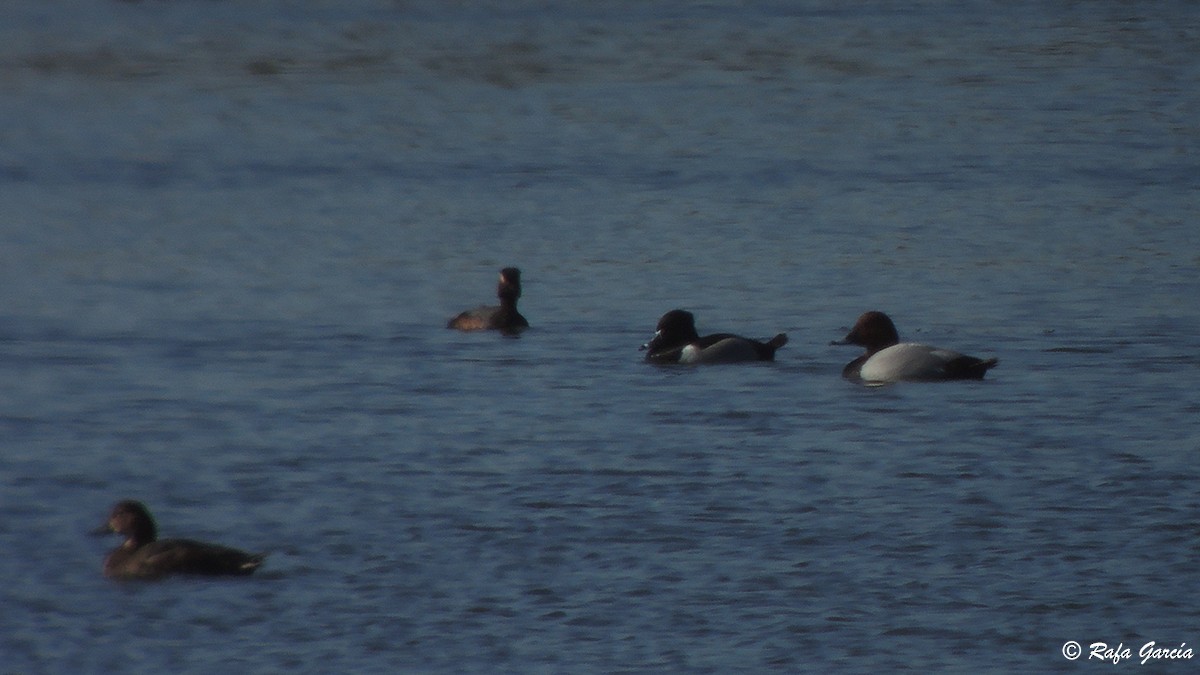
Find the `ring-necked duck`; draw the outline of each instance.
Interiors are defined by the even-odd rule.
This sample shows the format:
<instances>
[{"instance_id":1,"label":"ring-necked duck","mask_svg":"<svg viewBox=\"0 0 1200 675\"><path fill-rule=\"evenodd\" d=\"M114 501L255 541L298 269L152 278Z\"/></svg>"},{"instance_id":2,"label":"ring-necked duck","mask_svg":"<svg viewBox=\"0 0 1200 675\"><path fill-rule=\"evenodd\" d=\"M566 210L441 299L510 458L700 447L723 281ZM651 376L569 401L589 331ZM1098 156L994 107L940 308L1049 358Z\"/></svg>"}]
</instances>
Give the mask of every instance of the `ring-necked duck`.
<instances>
[{"instance_id":1,"label":"ring-necked duck","mask_svg":"<svg viewBox=\"0 0 1200 675\"><path fill-rule=\"evenodd\" d=\"M117 579L154 579L173 574L222 575L249 575L261 565L266 556L249 554L233 548L183 539L157 539L157 529L154 521L146 507L138 501L124 500L114 506L105 524L95 531L96 534L118 533L125 536L126 540L106 557L103 568L105 576Z\"/></svg>"},{"instance_id":2,"label":"ring-necked duck","mask_svg":"<svg viewBox=\"0 0 1200 675\"><path fill-rule=\"evenodd\" d=\"M900 343L898 333L891 319L884 312L870 311L861 315L853 327L843 340L830 343L836 345L859 345L866 348L866 352L845 366L843 376L849 379L860 379L868 383L886 383L906 380L919 381L982 379L987 371L999 363L996 358L982 359L950 350L917 343Z\"/></svg>"},{"instance_id":3,"label":"ring-necked duck","mask_svg":"<svg viewBox=\"0 0 1200 675\"><path fill-rule=\"evenodd\" d=\"M696 331L693 314L680 308L665 313L658 322L654 337L640 348L647 351L645 360L655 363L729 363L749 361L770 361L774 359L775 351L787 343L787 335L780 333L766 343L732 334L722 333L700 337Z\"/></svg>"},{"instance_id":4,"label":"ring-necked duck","mask_svg":"<svg viewBox=\"0 0 1200 675\"><path fill-rule=\"evenodd\" d=\"M448 322L447 327L465 331L488 330L497 330L507 333L515 333L529 326L528 322L517 310L517 301L521 294L520 269L513 267L501 269L497 290L497 296L500 301L500 306L483 306L460 313Z\"/></svg>"}]
</instances>

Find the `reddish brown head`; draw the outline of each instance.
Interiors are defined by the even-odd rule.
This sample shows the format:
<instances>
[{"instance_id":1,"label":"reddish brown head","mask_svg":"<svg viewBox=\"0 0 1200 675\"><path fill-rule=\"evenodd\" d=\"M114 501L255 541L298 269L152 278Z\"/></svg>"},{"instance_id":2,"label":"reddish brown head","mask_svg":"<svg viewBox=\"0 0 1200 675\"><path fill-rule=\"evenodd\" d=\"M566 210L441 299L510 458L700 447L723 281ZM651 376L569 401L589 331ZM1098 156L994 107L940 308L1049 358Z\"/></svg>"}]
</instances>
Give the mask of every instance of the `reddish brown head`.
<instances>
[{"instance_id":1,"label":"reddish brown head","mask_svg":"<svg viewBox=\"0 0 1200 675\"><path fill-rule=\"evenodd\" d=\"M899 336L893 322L885 313L878 311L868 311L860 316L853 327L843 340L834 344L853 344L865 347L870 354L899 343Z\"/></svg>"}]
</instances>

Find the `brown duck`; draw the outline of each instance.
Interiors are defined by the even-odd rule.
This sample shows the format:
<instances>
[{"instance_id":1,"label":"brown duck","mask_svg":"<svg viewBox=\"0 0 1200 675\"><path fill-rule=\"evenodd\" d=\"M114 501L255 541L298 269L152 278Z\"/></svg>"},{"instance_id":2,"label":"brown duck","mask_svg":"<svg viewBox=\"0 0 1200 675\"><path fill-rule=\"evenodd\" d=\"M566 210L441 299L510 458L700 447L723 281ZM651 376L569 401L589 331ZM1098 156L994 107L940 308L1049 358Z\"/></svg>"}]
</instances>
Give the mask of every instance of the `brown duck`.
<instances>
[{"instance_id":1,"label":"brown duck","mask_svg":"<svg viewBox=\"0 0 1200 675\"><path fill-rule=\"evenodd\" d=\"M157 539L157 527L147 508L140 501L124 500L115 504L105 524L97 530L97 534L115 533L126 536L125 541L107 556L104 563L104 576L116 579L155 579L174 574L210 575L249 575L264 562L265 555L251 554L232 548L185 539Z\"/></svg>"},{"instance_id":2,"label":"brown duck","mask_svg":"<svg viewBox=\"0 0 1200 675\"><path fill-rule=\"evenodd\" d=\"M517 301L521 295L521 274L519 268L509 267L501 270L497 290L497 296L500 302L500 306L484 306L462 312L448 322L447 327L465 331L488 330L497 330L511 335L529 326L528 321L517 311Z\"/></svg>"}]
</instances>

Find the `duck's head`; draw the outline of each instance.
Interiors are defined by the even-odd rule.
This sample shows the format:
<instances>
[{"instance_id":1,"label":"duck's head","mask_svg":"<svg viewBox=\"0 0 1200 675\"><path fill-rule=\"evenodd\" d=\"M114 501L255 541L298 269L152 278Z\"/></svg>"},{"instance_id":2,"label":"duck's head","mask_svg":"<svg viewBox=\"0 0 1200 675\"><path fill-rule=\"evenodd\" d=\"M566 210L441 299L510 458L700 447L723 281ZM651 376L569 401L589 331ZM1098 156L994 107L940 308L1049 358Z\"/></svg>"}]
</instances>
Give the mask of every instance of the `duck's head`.
<instances>
[{"instance_id":1,"label":"duck's head","mask_svg":"<svg viewBox=\"0 0 1200 675\"><path fill-rule=\"evenodd\" d=\"M641 350L649 350L652 354L658 350L676 348L699 338L695 328L694 315L690 312L680 309L675 309L664 314L659 320L656 327L656 331L650 341L641 346Z\"/></svg>"},{"instance_id":2,"label":"duck's head","mask_svg":"<svg viewBox=\"0 0 1200 675\"><path fill-rule=\"evenodd\" d=\"M852 328L842 340L830 343L834 345L860 345L872 352L897 344L899 340L898 334L893 322L885 313L878 311L868 311L860 316Z\"/></svg>"},{"instance_id":3,"label":"duck's head","mask_svg":"<svg viewBox=\"0 0 1200 675\"><path fill-rule=\"evenodd\" d=\"M519 269L514 267L508 267L501 270L500 272L497 290L497 297L503 300L509 300L514 301L521 296L521 274Z\"/></svg>"},{"instance_id":4,"label":"duck's head","mask_svg":"<svg viewBox=\"0 0 1200 675\"><path fill-rule=\"evenodd\" d=\"M155 541L157 537L157 530L155 522L145 505L135 500L122 500L114 505L106 522L94 532L98 534L109 534L114 533L126 536L127 540L139 545Z\"/></svg>"}]
</instances>

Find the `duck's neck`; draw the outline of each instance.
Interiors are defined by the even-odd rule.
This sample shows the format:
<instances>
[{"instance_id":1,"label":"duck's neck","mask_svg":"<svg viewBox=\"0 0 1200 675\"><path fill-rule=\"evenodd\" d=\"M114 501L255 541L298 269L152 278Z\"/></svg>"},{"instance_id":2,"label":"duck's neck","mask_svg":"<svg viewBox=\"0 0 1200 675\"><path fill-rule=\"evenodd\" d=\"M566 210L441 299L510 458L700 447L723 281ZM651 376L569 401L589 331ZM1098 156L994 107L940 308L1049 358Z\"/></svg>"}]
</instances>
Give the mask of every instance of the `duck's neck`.
<instances>
[{"instance_id":1,"label":"duck's neck","mask_svg":"<svg viewBox=\"0 0 1200 675\"><path fill-rule=\"evenodd\" d=\"M893 345L887 344L874 344L866 347L866 351L864 356L868 357L873 355L882 350Z\"/></svg>"},{"instance_id":2,"label":"duck's neck","mask_svg":"<svg viewBox=\"0 0 1200 675\"><path fill-rule=\"evenodd\" d=\"M137 525L127 533L127 537L122 546L127 549L137 549L144 545L154 542L157 538L156 527L151 523L142 523Z\"/></svg>"}]
</instances>

